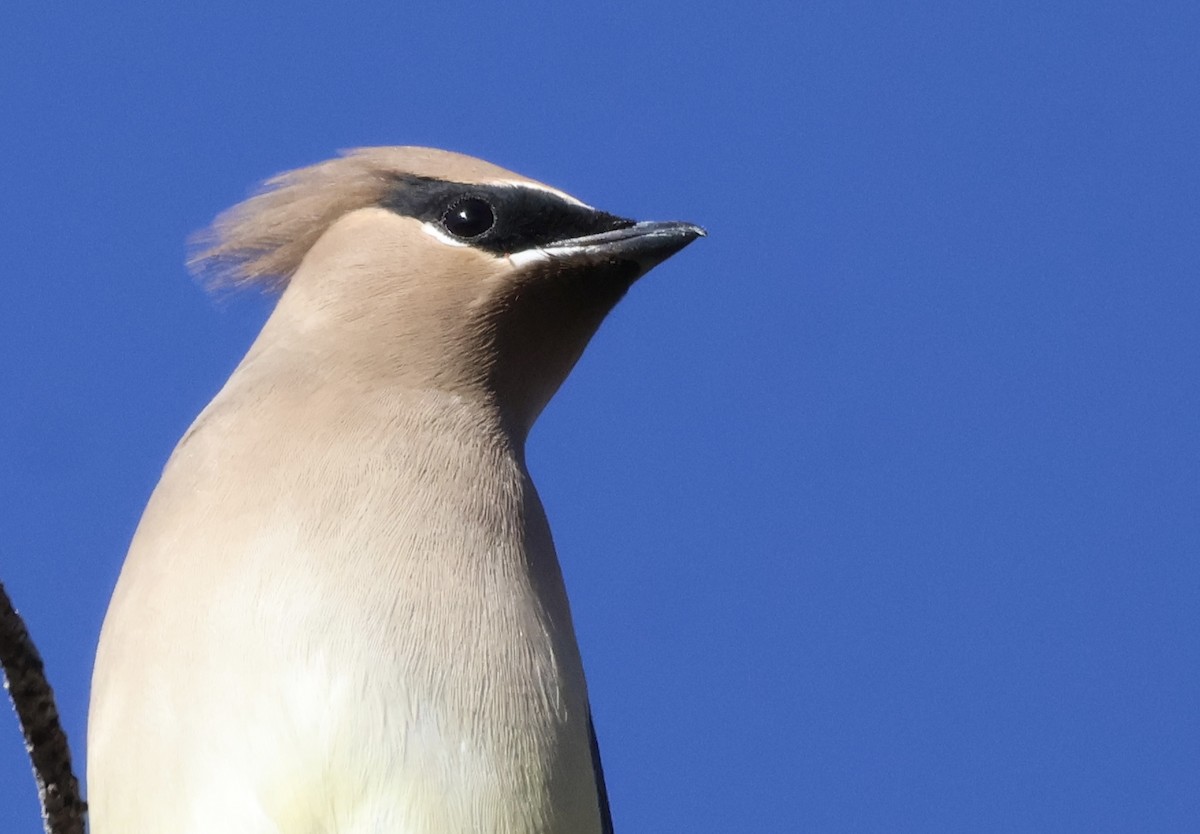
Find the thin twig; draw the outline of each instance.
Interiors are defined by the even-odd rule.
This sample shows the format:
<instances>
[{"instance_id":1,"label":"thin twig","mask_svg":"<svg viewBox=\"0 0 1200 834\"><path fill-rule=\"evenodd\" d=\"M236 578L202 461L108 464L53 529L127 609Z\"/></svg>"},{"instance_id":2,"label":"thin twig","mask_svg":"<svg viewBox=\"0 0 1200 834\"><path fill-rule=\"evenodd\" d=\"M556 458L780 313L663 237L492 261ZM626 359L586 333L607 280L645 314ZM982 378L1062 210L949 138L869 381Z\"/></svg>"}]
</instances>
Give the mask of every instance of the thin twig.
<instances>
[{"instance_id":1,"label":"thin twig","mask_svg":"<svg viewBox=\"0 0 1200 834\"><path fill-rule=\"evenodd\" d=\"M81 797L78 781L72 770L69 746L61 726L52 690L45 676L43 662L23 622L0 582L0 663L3 667L6 688L14 705L32 764L41 802L45 834L85 834L86 804Z\"/></svg>"}]
</instances>

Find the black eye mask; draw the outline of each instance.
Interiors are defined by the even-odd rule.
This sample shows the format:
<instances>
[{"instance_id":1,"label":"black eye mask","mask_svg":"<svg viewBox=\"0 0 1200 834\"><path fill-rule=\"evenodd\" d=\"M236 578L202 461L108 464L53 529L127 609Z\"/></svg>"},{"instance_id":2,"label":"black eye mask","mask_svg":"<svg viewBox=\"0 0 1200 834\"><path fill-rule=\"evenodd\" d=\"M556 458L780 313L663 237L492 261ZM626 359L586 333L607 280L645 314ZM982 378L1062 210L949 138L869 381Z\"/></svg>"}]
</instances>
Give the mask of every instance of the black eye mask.
<instances>
[{"instance_id":1,"label":"black eye mask","mask_svg":"<svg viewBox=\"0 0 1200 834\"><path fill-rule=\"evenodd\" d=\"M495 255L505 255L589 235L631 227L634 221L573 203L548 192L518 185L473 185L408 175L396 175L395 186L379 205L396 213L434 224L454 238Z\"/></svg>"}]
</instances>

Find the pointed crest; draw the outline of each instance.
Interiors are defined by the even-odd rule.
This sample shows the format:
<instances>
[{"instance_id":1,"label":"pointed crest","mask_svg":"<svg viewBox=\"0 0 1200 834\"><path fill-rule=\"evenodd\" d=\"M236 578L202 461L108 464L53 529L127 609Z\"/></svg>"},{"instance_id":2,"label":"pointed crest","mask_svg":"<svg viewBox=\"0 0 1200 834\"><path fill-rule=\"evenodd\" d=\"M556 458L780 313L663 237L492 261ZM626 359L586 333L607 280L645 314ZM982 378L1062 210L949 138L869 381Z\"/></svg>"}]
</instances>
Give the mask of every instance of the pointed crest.
<instances>
[{"instance_id":1,"label":"pointed crest","mask_svg":"<svg viewBox=\"0 0 1200 834\"><path fill-rule=\"evenodd\" d=\"M343 151L341 157L277 175L264 182L256 194L219 215L210 227L191 238L188 267L214 287L258 285L281 292L315 242L340 217L352 211L377 204L396 184L396 174L405 173L465 182L509 181L520 182L530 181L489 163L451 152L415 147L372 147Z\"/></svg>"}]
</instances>

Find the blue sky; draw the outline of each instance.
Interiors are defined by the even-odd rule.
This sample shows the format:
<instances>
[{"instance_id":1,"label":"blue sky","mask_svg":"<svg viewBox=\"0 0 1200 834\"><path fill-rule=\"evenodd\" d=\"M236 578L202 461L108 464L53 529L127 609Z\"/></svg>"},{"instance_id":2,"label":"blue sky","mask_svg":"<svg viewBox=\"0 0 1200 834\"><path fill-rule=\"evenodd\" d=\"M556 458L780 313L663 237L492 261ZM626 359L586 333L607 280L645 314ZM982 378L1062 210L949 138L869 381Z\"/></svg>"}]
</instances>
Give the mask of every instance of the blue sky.
<instances>
[{"instance_id":1,"label":"blue sky","mask_svg":"<svg viewBox=\"0 0 1200 834\"><path fill-rule=\"evenodd\" d=\"M643 219L692 219L711 233L641 282L611 317L532 435L530 462L554 526L585 656L615 818L619 832L1176 831L1200 829L1200 118L1200 7L1193 3L613 3L581 9L561 4L346 4L281 4L272 8L216 2L168 10L168 4L7 5L0 13L1 239L0 575L39 640L81 763L91 658L108 596L142 507L173 444L240 358L270 308L259 295L211 299L184 272L184 239L266 176L363 144L426 144L471 153L568 190L596 206ZM0 717L0 831L38 831L35 795L13 719Z\"/></svg>"}]
</instances>

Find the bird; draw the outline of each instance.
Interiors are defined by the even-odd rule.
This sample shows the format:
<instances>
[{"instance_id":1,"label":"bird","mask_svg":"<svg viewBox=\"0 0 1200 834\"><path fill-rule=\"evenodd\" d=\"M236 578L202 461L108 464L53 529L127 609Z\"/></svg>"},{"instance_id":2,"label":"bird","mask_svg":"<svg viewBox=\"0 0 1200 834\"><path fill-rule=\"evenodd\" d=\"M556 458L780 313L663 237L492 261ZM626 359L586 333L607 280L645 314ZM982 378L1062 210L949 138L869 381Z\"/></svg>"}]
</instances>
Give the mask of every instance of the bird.
<instances>
[{"instance_id":1,"label":"bird","mask_svg":"<svg viewBox=\"0 0 1200 834\"><path fill-rule=\"evenodd\" d=\"M419 147L371 147L276 176L200 234L189 263L216 287L259 287L274 293L274 307L248 352L171 453L132 539L101 629L89 704L87 764L92 834L599 834L613 830L581 657L550 527L524 458L528 433L608 313L644 273L706 233L688 222L638 222L591 207L562 191L467 155Z\"/></svg>"}]
</instances>

